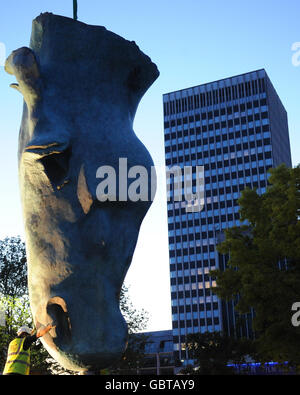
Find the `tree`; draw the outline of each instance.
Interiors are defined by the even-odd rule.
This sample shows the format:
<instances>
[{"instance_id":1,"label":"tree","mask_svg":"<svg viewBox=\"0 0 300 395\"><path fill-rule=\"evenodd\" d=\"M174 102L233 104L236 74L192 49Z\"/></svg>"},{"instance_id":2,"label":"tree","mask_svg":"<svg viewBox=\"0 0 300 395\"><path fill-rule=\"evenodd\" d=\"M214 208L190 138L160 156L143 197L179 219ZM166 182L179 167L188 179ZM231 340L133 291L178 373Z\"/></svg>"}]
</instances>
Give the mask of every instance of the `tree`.
<instances>
[{"instance_id":1,"label":"tree","mask_svg":"<svg viewBox=\"0 0 300 395\"><path fill-rule=\"evenodd\" d=\"M255 350L251 341L246 339L236 339L232 337L228 337L218 332L207 332L203 333L196 333L187 335L186 347L188 348L190 357L196 361L196 365L198 365L198 369L194 370L192 374L207 375L213 375L220 374L225 375L230 374L234 374L233 368L228 366L229 363L240 364L246 362L249 357L255 355Z\"/></svg>"},{"instance_id":2,"label":"tree","mask_svg":"<svg viewBox=\"0 0 300 395\"><path fill-rule=\"evenodd\" d=\"M28 303L27 290L26 252L24 243L19 236L16 237L7 237L3 240L0 240L0 311L1 315L0 342L0 370L4 367L8 345L11 340L16 336L16 332L19 326L26 324L30 324L31 320L29 314L29 310L25 311Z\"/></svg>"},{"instance_id":3,"label":"tree","mask_svg":"<svg viewBox=\"0 0 300 395\"><path fill-rule=\"evenodd\" d=\"M125 320L126 320L128 326L128 330L129 334L136 333L146 328L148 323L149 317L148 313L143 309L139 310L135 308L129 296L129 288L123 284L120 294L120 308Z\"/></svg>"},{"instance_id":4,"label":"tree","mask_svg":"<svg viewBox=\"0 0 300 395\"><path fill-rule=\"evenodd\" d=\"M25 244L18 235L17 237L7 237L3 240L0 240L0 276L1 280L0 285L0 294L13 297L13 298L23 296L27 291L27 280L26 257L26 253Z\"/></svg>"},{"instance_id":5,"label":"tree","mask_svg":"<svg viewBox=\"0 0 300 395\"><path fill-rule=\"evenodd\" d=\"M125 352L121 359L111 367L110 371L114 373L123 372L127 371L132 373L133 369L137 371L140 363L144 358L145 345L147 341L148 337L142 333L137 333L146 328L149 317L147 312L144 309L138 310L133 306L129 296L129 289L123 284L120 295L120 307L125 320L126 320L128 327L128 332L129 334L127 347Z\"/></svg>"},{"instance_id":6,"label":"tree","mask_svg":"<svg viewBox=\"0 0 300 395\"><path fill-rule=\"evenodd\" d=\"M217 286L215 291L221 298L229 300L238 297L236 309L239 313L248 313L253 307L255 314L253 323L258 351L262 360L268 361L273 360L279 362L289 361L295 364L300 364L300 327L294 327L291 323L291 308L294 302L300 301L300 166L290 170L284 164L270 171L269 186L265 194L259 195L256 190L246 189L239 200L241 220L245 222L242 226L229 229L225 232L225 241L218 247L218 251L229 256L228 266L225 271L217 270L210 274L217 279Z\"/></svg>"},{"instance_id":7,"label":"tree","mask_svg":"<svg viewBox=\"0 0 300 395\"><path fill-rule=\"evenodd\" d=\"M11 325L13 321L12 312L14 308L14 302L27 293L27 280L26 257L26 252L25 245L19 236L15 237L7 237L3 240L0 240L0 276L1 280L0 285L0 295L2 302L2 310L5 314L8 324L6 329L9 334L13 329Z\"/></svg>"},{"instance_id":8,"label":"tree","mask_svg":"<svg viewBox=\"0 0 300 395\"><path fill-rule=\"evenodd\" d=\"M0 326L0 347L1 351L0 356L0 370L3 370L6 361L8 345L16 336L17 331L20 326L26 325L33 328L33 321L30 309L28 294L18 298L6 297L2 297L0 301L2 311L9 311L9 315L5 314L4 326ZM41 344L39 339L35 344L31 346L31 372L38 372L46 375L49 371L49 365L46 361L48 354Z\"/></svg>"}]
</instances>

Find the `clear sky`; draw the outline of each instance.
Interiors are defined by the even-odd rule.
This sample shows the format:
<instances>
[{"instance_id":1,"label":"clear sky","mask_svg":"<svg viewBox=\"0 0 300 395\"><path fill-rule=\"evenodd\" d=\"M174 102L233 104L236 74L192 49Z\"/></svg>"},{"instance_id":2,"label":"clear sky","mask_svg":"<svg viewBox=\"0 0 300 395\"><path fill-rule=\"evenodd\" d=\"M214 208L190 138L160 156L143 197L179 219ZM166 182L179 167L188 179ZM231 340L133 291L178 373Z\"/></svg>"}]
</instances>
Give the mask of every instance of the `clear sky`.
<instances>
[{"instance_id":1,"label":"clear sky","mask_svg":"<svg viewBox=\"0 0 300 395\"><path fill-rule=\"evenodd\" d=\"M265 68L288 113L293 166L300 163L300 64L300 51L300 33L299 26L300 0L252 0L247 2L239 0L153 0L149 1L143 0L78 0L78 20L89 24L101 25L129 40L133 40L157 65L161 73L159 78L144 96L137 111L134 126L135 132L151 153L157 167L164 167L164 155L162 94L258 69ZM167 222L164 178L160 176L157 196L143 223L134 257L126 279L126 284L130 286L130 295L135 306L147 310L150 314L149 330L171 329L171 319L168 250ZM0 171L1 188L0 201L0 238L19 234L24 237L18 186L17 161L18 132L22 113L22 96L8 86L14 79L5 73L2 64L0 70ZM18 0L4 1L0 1L0 63L2 58L1 50L5 45L7 57L14 49L29 45L32 19L46 11L65 16L73 17L73 0Z\"/></svg>"}]
</instances>

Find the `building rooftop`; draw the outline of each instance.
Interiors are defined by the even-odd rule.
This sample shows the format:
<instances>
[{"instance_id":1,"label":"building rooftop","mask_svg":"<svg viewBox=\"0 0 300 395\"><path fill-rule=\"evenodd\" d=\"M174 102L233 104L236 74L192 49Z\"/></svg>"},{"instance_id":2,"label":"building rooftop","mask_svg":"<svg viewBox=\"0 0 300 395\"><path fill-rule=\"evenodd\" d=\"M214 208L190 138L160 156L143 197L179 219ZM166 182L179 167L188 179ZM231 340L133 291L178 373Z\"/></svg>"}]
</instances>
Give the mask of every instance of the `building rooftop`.
<instances>
[{"instance_id":1,"label":"building rooftop","mask_svg":"<svg viewBox=\"0 0 300 395\"><path fill-rule=\"evenodd\" d=\"M259 69L244 73L229 77L224 78L217 80L201 84L190 87L177 90L173 91L163 94L164 97L173 93L185 91L192 90L199 87L204 87L210 85L218 84L221 82L231 80L242 78L243 76L250 75L256 73L264 73L266 76L267 74L264 68L260 69Z\"/></svg>"}]
</instances>

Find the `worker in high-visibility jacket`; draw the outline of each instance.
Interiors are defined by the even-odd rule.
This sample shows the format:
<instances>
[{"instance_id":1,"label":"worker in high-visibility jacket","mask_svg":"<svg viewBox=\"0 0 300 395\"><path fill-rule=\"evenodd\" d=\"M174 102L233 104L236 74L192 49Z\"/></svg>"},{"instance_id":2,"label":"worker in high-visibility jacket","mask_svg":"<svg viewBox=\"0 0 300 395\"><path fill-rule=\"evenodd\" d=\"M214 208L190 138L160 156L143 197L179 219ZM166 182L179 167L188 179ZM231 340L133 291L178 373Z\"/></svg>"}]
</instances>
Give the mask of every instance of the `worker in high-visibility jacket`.
<instances>
[{"instance_id":1,"label":"worker in high-visibility jacket","mask_svg":"<svg viewBox=\"0 0 300 395\"><path fill-rule=\"evenodd\" d=\"M29 375L30 369L30 347L38 338L43 336L53 328L56 326L52 324L48 324L47 326L41 326L35 334L29 327L25 326L20 327L17 333L17 337L9 343L8 352L6 363L4 368L3 375Z\"/></svg>"}]
</instances>

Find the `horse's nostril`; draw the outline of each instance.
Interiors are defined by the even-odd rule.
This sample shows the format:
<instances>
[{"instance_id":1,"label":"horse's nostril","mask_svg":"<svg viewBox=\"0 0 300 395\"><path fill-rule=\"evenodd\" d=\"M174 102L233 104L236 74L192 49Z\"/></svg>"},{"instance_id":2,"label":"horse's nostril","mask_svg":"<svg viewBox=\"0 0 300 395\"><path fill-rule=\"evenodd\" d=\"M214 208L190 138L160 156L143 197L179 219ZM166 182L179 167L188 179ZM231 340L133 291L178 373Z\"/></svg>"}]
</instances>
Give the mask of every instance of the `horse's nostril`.
<instances>
[{"instance_id":1,"label":"horse's nostril","mask_svg":"<svg viewBox=\"0 0 300 395\"><path fill-rule=\"evenodd\" d=\"M71 336L71 325L67 309L67 305L63 299L59 297L54 297L49 300L46 308L48 316L53 320L56 326L55 330L56 334L56 339L58 343L63 342L65 343L70 340Z\"/></svg>"}]
</instances>

